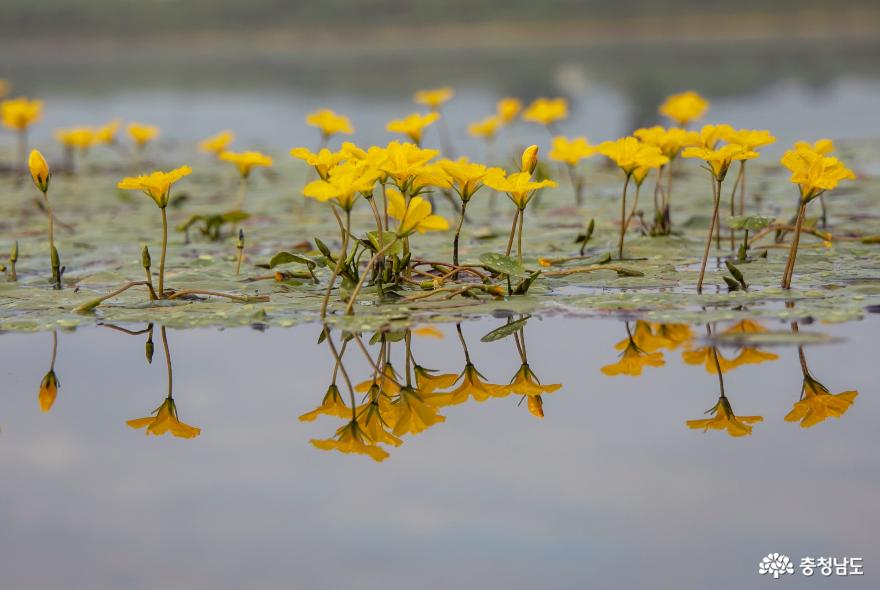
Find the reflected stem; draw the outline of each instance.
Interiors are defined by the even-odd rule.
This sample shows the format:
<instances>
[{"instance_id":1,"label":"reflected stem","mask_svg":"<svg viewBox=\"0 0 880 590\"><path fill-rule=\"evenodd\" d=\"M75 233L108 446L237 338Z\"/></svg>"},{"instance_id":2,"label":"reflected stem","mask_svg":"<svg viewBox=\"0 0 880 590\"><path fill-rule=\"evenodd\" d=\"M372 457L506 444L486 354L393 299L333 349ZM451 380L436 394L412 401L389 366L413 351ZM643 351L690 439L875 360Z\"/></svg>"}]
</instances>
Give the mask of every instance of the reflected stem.
<instances>
[{"instance_id":1,"label":"reflected stem","mask_svg":"<svg viewBox=\"0 0 880 590\"><path fill-rule=\"evenodd\" d=\"M471 364L468 348L462 332L461 326L460 322L456 324L456 328L459 339L463 349L466 361L466 364Z\"/></svg>"},{"instance_id":2,"label":"reflected stem","mask_svg":"<svg viewBox=\"0 0 880 590\"><path fill-rule=\"evenodd\" d=\"M171 400L173 391L173 373L170 352L165 326L161 326L160 330L166 362L167 372L167 382L168 392L167 397Z\"/></svg>"}]
</instances>

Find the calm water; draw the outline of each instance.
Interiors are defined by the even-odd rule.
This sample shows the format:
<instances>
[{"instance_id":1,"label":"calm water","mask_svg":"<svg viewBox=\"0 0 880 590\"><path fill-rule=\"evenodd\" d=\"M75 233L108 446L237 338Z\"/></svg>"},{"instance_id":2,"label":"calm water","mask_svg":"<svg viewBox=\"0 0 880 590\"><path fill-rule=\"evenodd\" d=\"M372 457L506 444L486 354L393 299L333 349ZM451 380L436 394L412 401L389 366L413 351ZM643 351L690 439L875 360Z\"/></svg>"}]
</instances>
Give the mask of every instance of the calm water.
<instances>
[{"instance_id":1,"label":"calm water","mask_svg":"<svg viewBox=\"0 0 880 590\"><path fill-rule=\"evenodd\" d=\"M41 413L36 391L51 362L53 335L0 335L5 396L0 397L0 568L3 588L337 588L352 581L362 588L537 587L570 588L752 588L774 583L756 573L759 560L770 551L784 552L797 562L803 556L863 556L865 576L808 579L799 574L786 580L788 587L861 588L877 587L878 543L876 421L880 408L876 395L875 319L844 325L801 325L801 332L824 333L840 340L803 348L809 373L834 393L856 389L860 394L844 416L805 429L783 419L800 397L803 375L796 346L761 349L779 357L724 372L725 395L737 414L763 416L749 436L735 438L722 431L703 432L685 426L719 401L719 379L702 366L683 363L682 350L703 347L700 339L663 353L665 366L645 368L642 377L606 376L600 369L619 360L614 345L636 327L618 320L529 319L524 329L529 367L546 384L563 384L560 390L543 396L544 420L535 419L517 394L441 408L447 420L405 440L382 464L363 456L318 450L308 440L331 437L342 419L326 416L304 423L296 417L320 405L336 363L316 324L292 329L168 331L179 420L202 429L198 438L152 437L126 425L127 420L149 415L166 396L166 369L159 327L154 327L155 354L151 366L145 362L145 334L132 336L104 327L58 333L56 372L62 386L49 413ZM462 324L471 360L490 383L508 384L522 362L513 337L484 343L479 338L506 322L500 318ZM447 373L461 372L465 360L454 325L439 325L443 338L413 335L411 350L417 363ZM371 378L371 368L352 341L342 360L353 382ZM391 344L393 366L403 372L405 343ZM740 359L741 349L721 348L722 359ZM766 329L788 331L788 324L765 322Z\"/></svg>"}]
</instances>

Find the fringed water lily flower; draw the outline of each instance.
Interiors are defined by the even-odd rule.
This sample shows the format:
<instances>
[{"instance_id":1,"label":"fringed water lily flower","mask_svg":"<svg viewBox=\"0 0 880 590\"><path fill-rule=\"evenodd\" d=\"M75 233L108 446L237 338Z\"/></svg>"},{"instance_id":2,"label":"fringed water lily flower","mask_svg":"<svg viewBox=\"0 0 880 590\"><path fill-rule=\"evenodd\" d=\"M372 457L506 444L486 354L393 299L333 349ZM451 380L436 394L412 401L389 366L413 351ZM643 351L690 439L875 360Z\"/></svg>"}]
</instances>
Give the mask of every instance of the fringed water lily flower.
<instances>
[{"instance_id":1,"label":"fringed water lily flower","mask_svg":"<svg viewBox=\"0 0 880 590\"><path fill-rule=\"evenodd\" d=\"M133 122L127 126L127 132L138 148L142 150L148 143L158 137L160 132L159 127Z\"/></svg>"},{"instance_id":2,"label":"fringed water lily flower","mask_svg":"<svg viewBox=\"0 0 880 590\"><path fill-rule=\"evenodd\" d=\"M117 187L124 190L140 190L150 197L160 209L162 220L162 246L159 271L158 296L163 298L164 292L164 280L168 230L167 215L166 210L170 200L170 190L172 185L187 175L191 174L192 170L189 166L183 166L168 172L156 171L148 175L125 178L118 183Z\"/></svg>"},{"instance_id":3,"label":"fringed water lily flower","mask_svg":"<svg viewBox=\"0 0 880 590\"><path fill-rule=\"evenodd\" d=\"M18 157L17 168L23 172L25 168L28 150L27 141L27 129L42 117L43 102L39 100L32 100L22 97L0 101L0 117L4 126L16 132L18 137Z\"/></svg>"},{"instance_id":4,"label":"fringed water lily flower","mask_svg":"<svg viewBox=\"0 0 880 590\"><path fill-rule=\"evenodd\" d=\"M406 385L400 389L398 396L394 403L397 409L397 419L393 427L393 435L402 436L406 434L417 434L436 424L444 422L445 417L437 413L436 409L427 403L425 395L421 392Z\"/></svg>"},{"instance_id":5,"label":"fringed water lily flower","mask_svg":"<svg viewBox=\"0 0 880 590\"><path fill-rule=\"evenodd\" d=\"M685 126L692 122L701 118L709 108L709 102L699 94L693 91L687 91L669 96L659 108L659 113L671 119L679 126Z\"/></svg>"},{"instance_id":6,"label":"fringed water lily flower","mask_svg":"<svg viewBox=\"0 0 880 590\"><path fill-rule=\"evenodd\" d=\"M437 163L452 181L451 187L461 199L461 207L459 219L453 241L453 264L458 267L459 261L459 242L461 230L465 219L467 206L474 194L482 188L488 176L504 176L504 171L499 168L491 168L481 164L473 163L463 157L456 161L444 160Z\"/></svg>"},{"instance_id":7,"label":"fringed water lily flower","mask_svg":"<svg viewBox=\"0 0 880 590\"><path fill-rule=\"evenodd\" d=\"M354 131L353 127L347 116L340 115L329 109L321 109L307 115L306 122L309 125L319 129L322 137L322 146L326 145L333 136L339 134L351 135Z\"/></svg>"},{"instance_id":8,"label":"fringed water lily flower","mask_svg":"<svg viewBox=\"0 0 880 590\"><path fill-rule=\"evenodd\" d=\"M705 147L688 147L681 154L686 158L696 158L704 161L712 179L713 197L713 210L704 251L701 263L701 268L697 284L697 292L701 293L713 232L716 236L717 246L720 246L720 234L716 233L716 227L719 222L718 218L722 184L727 174L732 162L758 158L758 153L743 146L732 144L728 144L716 149Z\"/></svg>"},{"instance_id":9,"label":"fringed water lily flower","mask_svg":"<svg viewBox=\"0 0 880 590\"><path fill-rule=\"evenodd\" d=\"M409 181L415 176L420 173L425 165L439 154L438 150L423 149L413 143L393 141L385 147L385 159L377 166L381 171L385 172L402 192L407 193L409 188Z\"/></svg>"},{"instance_id":10,"label":"fringed water lily flower","mask_svg":"<svg viewBox=\"0 0 880 590\"><path fill-rule=\"evenodd\" d=\"M396 119L389 122L386 126L386 131L405 135L417 146L421 145L424 129L440 119L440 114L436 112L432 112L425 114L413 113L402 119Z\"/></svg>"},{"instance_id":11,"label":"fringed water lily flower","mask_svg":"<svg viewBox=\"0 0 880 590\"><path fill-rule=\"evenodd\" d=\"M337 430L333 439L314 439L309 442L317 448L323 450L334 450L344 453L353 453L366 455L379 463L384 460L390 455L383 449L372 442L356 419L348 422Z\"/></svg>"},{"instance_id":12,"label":"fringed water lily flower","mask_svg":"<svg viewBox=\"0 0 880 590\"><path fill-rule=\"evenodd\" d=\"M337 152L333 152L325 147L321 149L316 153L312 152L307 148L301 147L291 149L290 155L305 162L314 168L318 175L322 179L327 179L331 169L348 156L343 151ZM353 146L355 144L345 144Z\"/></svg>"},{"instance_id":13,"label":"fringed water lily flower","mask_svg":"<svg viewBox=\"0 0 880 590\"><path fill-rule=\"evenodd\" d=\"M244 207L247 189L247 181L253 169L259 167L270 167L274 164L272 158L260 152L256 151L237 152L225 151L218 156L220 160L232 163L238 170L240 177L239 188L236 200L235 211L243 211Z\"/></svg>"},{"instance_id":14,"label":"fringed water lily flower","mask_svg":"<svg viewBox=\"0 0 880 590\"><path fill-rule=\"evenodd\" d=\"M719 399L715 406L706 412L708 414L714 414L712 418L693 420L688 420L686 423L689 428L696 429L702 429L707 432L709 429L718 430L726 430L730 436L738 437L750 435L752 431L752 424L758 423L763 421L763 416L736 416L726 396L722 395Z\"/></svg>"},{"instance_id":15,"label":"fringed water lily flower","mask_svg":"<svg viewBox=\"0 0 880 590\"><path fill-rule=\"evenodd\" d=\"M553 138L552 148L548 155L550 159L564 164L567 169L575 196L576 205L581 205L584 180L578 173L576 168L581 161L592 156L597 153L597 147L590 144L585 137L579 137L572 139L562 136L557 136Z\"/></svg>"},{"instance_id":16,"label":"fringed water lily flower","mask_svg":"<svg viewBox=\"0 0 880 590\"><path fill-rule=\"evenodd\" d=\"M522 110L523 106L522 101L517 98L511 97L507 97L499 100L496 104L496 115L504 125L508 124L515 120Z\"/></svg>"},{"instance_id":17,"label":"fringed water lily flower","mask_svg":"<svg viewBox=\"0 0 880 590\"><path fill-rule=\"evenodd\" d=\"M637 343L633 334L629 332L629 327L627 324L628 337L615 344L615 348L622 351L620 361L601 367L601 373L610 376L624 375L635 376L640 376L644 367L660 367L665 365L663 354L659 352L649 352L641 348Z\"/></svg>"},{"instance_id":18,"label":"fringed water lily flower","mask_svg":"<svg viewBox=\"0 0 880 590\"><path fill-rule=\"evenodd\" d=\"M199 150L203 152L212 154L219 158L222 153L226 152L235 138L235 134L231 131L225 130L205 139L199 143Z\"/></svg>"},{"instance_id":19,"label":"fringed water lily flower","mask_svg":"<svg viewBox=\"0 0 880 590\"><path fill-rule=\"evenodd\" d=\"M557 391L562 387L562 384L542 384L528 364L523 362L508 386L504 386L507 393L514 393L524 395L530 397L539 396Z\"/></svg>"},{"instance_id":20,"label":"fringed water lily flower","mask_svg":"<svg viewBox=\"0 0 880 590\"><path fill-rule=\"evenodd\" d=\"M313 421L321 415L325 415L343 418L351 416L352 411L343 399L339 389L334 382L329 387L320 405L312 411L302 414L299 418L300 421Z\"/></svg>"},{"instance_id":21,"label":"fringed water lily flower","mask_svg":"<svg viewBox=\"0 0 880 590\"><path fill-rule=\"evenodd\" d=\"M800 196L799 207L795 225L794 235L782 281L782 289L790 289L800 237L806 212L806 208L810 201L820 197L827 191L832 190L843 180L852 180L856 178L855 174L849 169L836 157L830 157L804 146L786 152L781 159L781 163L792 172L790 181L799 187Z\"/></svg>"},{"instance_id":22,"label":"fringed water lily flower","mask_svg":"<svg viewBox=\"0 0 880 590\"><path fill-rule=\"evenodd\" d=\"M415 92L413 99L416 103L427 107L433 111L437 110L454 96L454 92L452 88L448 87L435 88L437 89L423 90Z\"/></svg>"},{"instance_id":23,"label":"fringed water lily flower","mask_svg":"<svg viewBox=\"0 0 880 590\"><path fill-rule=\"evenodd\" d=\"M121 120L115 119L97 128L94 132L94 143L104 145L117 145L117 134L121 124Z\"/></svg>"},{"instance_id":24,"label":"fringed water lily flower","mask_svg":"<svg viewBox=\"0 0 880 590\"><path fill-rule=\"evenodd\" d=\"M486 156L487 160L492 160L491 148L497 133L503 123L500 117L493 115L473 123L468 126L468 133L473 137L483 139L487 143Z\"/></svg>"},{"instance_id":25,"label":"fringed water lily flower","mask_svg":"<svg viewBox=\"0 0 880 590\"><path fill-rule=\"evenodd\" d=\"M126 421L127 425L135 429L146 428L145 434L159 436L169 433L176 437L189 439L199 436L201 429L184 423L179 420L175 402L172 397L168 397L153 413L155 415Z\"/></svg>"},{"instance_id":26,"label":"fringed water lily flower","mask_svg":"<svg viewBox=\"0 0 880 590\"><path fill-rule=\"evenodd\" d=\"M444 390L450 388L458 381L459 375L454 373L438 374L434 370L428 369L416 364L413 369L418 391L425 395L431 394L439 390Z\"/></svg>"},{"instance_id":27,"label":"fringed water lily flower","mask_svg":"<svg viewBox=\"0 0 880 590\"><path fill-rule=\"evenodd\" d=\"M96 135L93 129L86 127L75 127L77 128L59 129L55 131L55 136L59 143L63 146L65 155L65 168L70 172L74 172L75 168L75 161L74 154L77 150L82 153L85 154L91 146L96 143Z\"/></svg>"},{"instance_id":28,"label":"fringed water lily flower","mask_svg":"<svg viewBox=\"0 0 880 590\"><path fill-rule=\"evenodd\" d=\"M671 231L671 196L673 177L673 164L683 148L700 144L700 132L686 130L678 127L666 128L659 126L637 129L633 134L645 143L658 147L669 160L667 164L660 165L654 192L654 227L652 231L655 235L668 235ZM661 183L665 175L666 182L665 188Z\"/></svg>"},{"instance_id":29,"label":"fringed water lily flower","mask_svg":"<svg viewBox=\"0 0 880 590\"><path fill-rule=\"evenodd\" d=\"M462 404L471 398L478 402L484 402L493 397L503 396L506 392L506 386L489 383L472 363L468 362L457 378L462 382L454 389L445 393L439 393L428 399L428 403L440 407Z\"/></svg>"},{"instance_id":30,"label":"fringed water lily flower","mask_svg":"<svg viewBox=\"0 0 880 590\"><path fill-rule=\"evenodd\" d=\"M822 384L814 379L809 373L805 372L800 401L795 403L792 410L783 418L788 422L800 422L801 428L808 428L824 421L829 417L840 418L852 405L859 391L847 391L837 394L833 394Z\"/></svg>"},{"instance_id":31,"label":"fringed water lily flower","mask_svg":"<svg viewBox=\"0 0 880 590\"><path fill-rule=\"evenodd\" d=\"M542 97L534 100L522 113L522 118L526 121L533 122L542 125L551 132L555 132L555 124L559 121L566 119L568 116L568 102L563 98L558 98L550 99Z\"/></svg>"},{"instance_id":32,"label":"fringed water lily flower","mask_svg":"<svg viewBox=\"0 0 880 590\"><path fill-rule=\"evenodd\" d=\"M57 397L57 392L60 385L54 370L50 370L44 377L41 382L38 394L38 401L42 412L49 412Z\"/></svg>"},{"instance_id":33,"label":"fringed water lily flower","mask_svg":"<svg viewBox=\"0 0 880 590\"><path fill-rule=\"evenodd\" d=\"M768 130L736 129L722 130L722 138L730 144L739 145L750 151L755 151L759 148L775 143L776 139ZM739 160L739 169L730 196L730 217L737 215L735 204L735 196L739 188L739 202L738 215L745 215L746 165L746 159ZM731 248L735 250L735 231L731 230Z\"/></svg>"},{"instance_id":34,"label":"fringed water lily flower","mask_svg":"<svg viewBox=\"0 0 880 590\"><path fill-rule=\"evenodd\" d=\"M739 366L735 359L728 359L719 352L716 347L710 346L706 346L690 350L686 350L682 352L682 359L686 364L693 365L703 365L708 373L713 374L724 373Z\"/></svg>"},{"instance_id":35,"label":"fringed water lily flower","mask_svg":"<svg viewBox=\"0 0 880 590\"><path fill-rule=\"evenodd\" d=\"M627 188L635 172L640 169L659 167L667 163L668 159L657 146L644 143L635 137L629 136L613 141L604 142L598 146L598 152L612 160L625 173L625 180L621 197L621 226L618 247L618 258L623 258L625 234L628 221L626 207Z\"/></svg>"},{"instance_id":36,"label":"fringed water lily flower","mask_svg":"<svg viewBox=\"0 0 880 590\"><path fill-rule=\"evenodd\" d=\"M517 236L517 253L520 263L523 255L522 242L525 209L538 190L545 188L553 188L559 185L556 182L548 179L537 181L532 181L532 172L535 168L531 166L531 170L513 173L506 176L498 173L487 176L484 180L484 184L498 191L506 193L517 208L514 218L508 243L507 253L509 256L515 233ZM529 147L524 154L524 161L533 157L533 162L537 161L537 151L531 152Z\"/></svg>"}]
</instances>

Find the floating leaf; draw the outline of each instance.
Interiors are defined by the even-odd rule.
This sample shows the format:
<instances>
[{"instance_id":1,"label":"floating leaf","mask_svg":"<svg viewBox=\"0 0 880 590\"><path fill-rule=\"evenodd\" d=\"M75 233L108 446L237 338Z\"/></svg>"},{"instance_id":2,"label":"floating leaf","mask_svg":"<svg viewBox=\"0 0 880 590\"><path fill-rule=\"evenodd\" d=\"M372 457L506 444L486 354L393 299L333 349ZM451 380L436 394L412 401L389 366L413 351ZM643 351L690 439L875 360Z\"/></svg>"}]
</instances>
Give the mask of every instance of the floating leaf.
<instances>
[{"instance_id":1,"label":"floating leaf","mask_svg":"<svg viewBox=\"0 0 880 590\"><path fill-rule=\"evenodd\" d=\"M305 265L310 269L314 269L317 265L315 261L300 255L295 254L285 251L277 252L264 267L271 269L281 265L292 263L297 263Z\"/></svg>"},{"instance_id":2,"label":"floating leaf","mask_svg":"<svg viewBox=\"0 0 880 590\"><path fill-rule=\"evenodd\" d=\"M756 231L765 228L774 222L776 218L760 216L735 216L727 219L727 225L732 229L745 229L751 231Z\"/></svg>"},{"instance_id":3,"label":"floating leaf","mask_svg":"<svg viewBox=\"0 0 880 590\"><path fill-rule=\"evenodd\" d=\"M479 260L485 267L497 273L519 278L526 278L530 276L530 272L525 269L518 261L508 256L496 253L489 252L480 255Z\"/></svg>"}]
</instances>

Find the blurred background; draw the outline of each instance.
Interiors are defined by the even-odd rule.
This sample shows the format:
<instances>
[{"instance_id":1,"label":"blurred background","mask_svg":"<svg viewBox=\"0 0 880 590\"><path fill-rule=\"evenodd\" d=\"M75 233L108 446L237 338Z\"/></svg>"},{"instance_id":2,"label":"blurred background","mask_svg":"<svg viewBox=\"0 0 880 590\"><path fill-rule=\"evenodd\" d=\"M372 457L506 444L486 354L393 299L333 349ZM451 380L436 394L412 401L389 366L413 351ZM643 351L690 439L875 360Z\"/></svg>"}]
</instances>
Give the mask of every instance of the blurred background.
<instances>
[{"instance_id":1,"label":"blurred background","mask_svg":"<svg viewBox=\"0 0 880 590\"><path fill-rule=\"evenodd\" d=\"M687 89L699 90L713 102L707 121L769 128L779 136L778 150L794 139L880 137L880 59L880 7L875 0L841 0L832 4L810 0L741 0L734 2L695 0L443 0L324 0L318 2L202 0L4 0L0 28L0 77L13 83L11 94L43 98L46 116L33 130L35 138L50 139L53 128L99 124L114 117L160 125L165 139L194 140L226 128L238 133L236 148L280 149L318 143L317 131L304 126L306 112L329 106L353 119L356 142L386 142L392 137L383 130L387 120L421 109L410 100L414 90L449 85L457 97L444 108L458 150L480 157L481 145L467 137L467 124L493 113L495 100L510 95L528 101L539 96L564 96L570 100L571 116L560 131L601 141L657 121L656 107L665 95ZM516 132L518 141L547 140L544 130L524 122ZM12 135L4 132L0 141L11 146Z\"/></svg>"}]
</instances>

